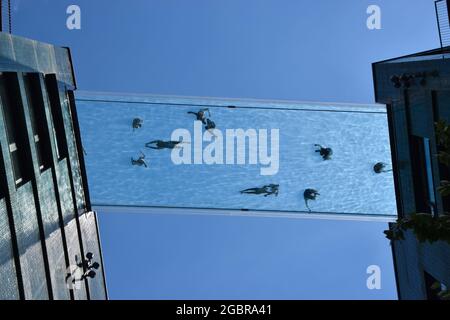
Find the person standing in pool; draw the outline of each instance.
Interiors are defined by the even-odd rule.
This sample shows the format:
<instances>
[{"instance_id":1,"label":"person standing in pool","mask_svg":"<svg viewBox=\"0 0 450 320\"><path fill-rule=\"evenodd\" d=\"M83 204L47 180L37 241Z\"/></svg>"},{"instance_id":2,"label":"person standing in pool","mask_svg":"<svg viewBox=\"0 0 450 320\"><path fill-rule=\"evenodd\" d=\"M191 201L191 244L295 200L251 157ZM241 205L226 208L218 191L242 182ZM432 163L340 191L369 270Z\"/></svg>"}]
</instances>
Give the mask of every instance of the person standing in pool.
<instances>
[{"instance_id":1,"label":"person standing in pool","mask_svg":"<svg viewBox=\"0 0 450 320\"><path fill-rule=\"evenodd\" d=\"M304 192L304 198L306 206L308 209L310 213L311 211L311 210L309 206L308 201L315 201L316 199L320 194L317 190L313 189L306 189Z\"/></svg>"},{"instance_id":2,"label":"person standing in pool","mask_svg":"<svg viewBox=\"0 0 450 320\"><path fill-rule=\"evenodd\" d=\"M208 108L203 108L205 109L202 109L197 112L194 112L190 111L186 113L191 114L192 114L196 116L196 120L200 121L204 124L206 124L206 119L205 112L208 112L208 115L211 116L210 112Z\"/></svg>"},{"instance_id":3,"label":"person standing in pool","mask_svg":"<svg viewBox=\"0 0 450 320\"><path fill-rule=\"evenodd\" d=\"M315 143L315 147L316 147L320 148L314 152L320 153L320 154L323 158L324 161L329 160L331 160L331 156L333 155L333 150L331 148L327 148L320 146L322 145L316 144Z\"/></svg>"},{"instance_id":4,"label":"person standing in pool","mask_svg":"<svg viewBox=\"0 0 450 320\"><path fill-rule=\"evenodd\" d=\"M388 170L386 170L387 165L385 163L381 162L380 162L376 164L375 164L373 168L374 172L377 174L385 173L393 171L392 169Z\"/></svg>"},{"instance_id":5,"label":"person standing in pool","mask_svg":"<svg viewBox=\"0 0 450 320\"><path fill-rule=\"evenodd\" d=\"M143 121L143 120L139 118L135 118L132 123L133 131L142 127Z\"/></svg>"},{"instance_id":6,"label":"person standing in pool","mask_svg":"<svg viewBox=\"0 0 450 320\"><path fill-rule=\"evenodd\" d=\"M148 148L160 150L158 149L168 149L181 148L180 144L185 143L187 142L179 141L168 141L157 140L146 143L145 146ZM154 145L156 146L151 146Z\"/></svg>"},{"instance_id":7,"label":"person standing in pool","mask_svg":"<svg viewBox=\"0 0 450 320\"><path fill-rule=\"evenodd\" d=\"M138 159L134 160L136 159L131 158L131 164L134 166L143 166L147 168L148 167L146 162L145 159L145 155L141 150L140 154L141 153Z\"/></svg>"}]
</instances>

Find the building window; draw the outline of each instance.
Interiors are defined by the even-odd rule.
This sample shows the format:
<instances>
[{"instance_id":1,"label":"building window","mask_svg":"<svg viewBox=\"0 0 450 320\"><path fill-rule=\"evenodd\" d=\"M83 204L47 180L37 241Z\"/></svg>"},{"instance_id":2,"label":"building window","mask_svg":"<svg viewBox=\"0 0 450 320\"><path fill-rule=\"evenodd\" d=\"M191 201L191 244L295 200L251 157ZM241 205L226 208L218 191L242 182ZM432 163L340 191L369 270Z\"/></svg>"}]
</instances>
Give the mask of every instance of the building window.
<instances>
[{"instance_id":1,"label":"building window","mask_svg":"<svg viewBox=\"0 0 450 320\"><path fill-rule=\"evenodd\" d=\"M432 91L432 102L433 122L435 123L441 120L445 120L446 116L448 117L447 104L450 100L450 93L445 91L442 92ZM446 165L439 161L438 160L439 174L439 179L442 181L450 181L450 168ZM443 207L444 212L450 212L450 196L441 195L442 199ZM438 138L436 135L436 140L437 154L446 150L439 143Z\"/></svg>"},{"instance_id":2,"label":"building window","mask_svg":"<svg viewBox=\"0 0 450 320\"><path fill-rule=\"evenodd\" d=\"M59 160L66 158L68 153L66 136L64 126L64 121L63 117L60 97L58 83L55 74L50 74L45 76L45 82L48 95L51 112L52 120L53 134L57 151L57 156Z\"/></svg>"},{"instance_id":3,"label":"building window","mask_svg":"<svg viewBox=\"0 0 450 320\"><path fill-rule=\"evenodd\" d=\"M47 123L45 114L45 107L40 82L40 75L36 73L32 74L25 74L23 76L29 109L34 141L36 149L38 164L41 171L50 167L52 154L51 150Z\"/></svg>"},{"instance_id":4,"label":"building window","mask_svg":"<svg viewBox=\"0 0 450 320\"><path fill-rule=\"evenodd\" d=\"M3 199L7 193L8 192L8 188L7 184L5 168L4 161L1 151L0 154L0 199Z\"/></svg>"},{"instance_id":5,"label":"building window","mask_svg":"<svg viewBox=\"0 0 450 320\"><path fill-rule=\"evenodd\" d=\"M436 198L434 184L430 139L416 136L412 136L411 143L413 157L412 158L412 163L416 209L418 212L436 214Z\"/></svg>"},{"instance_id":6,"label":"building window","mask_svg":"<svg viewBox=\"0 0 450 320\"><path fill-rule=\"evenodd\" d=\"M423 138L424 157L425 163L426 173L427 179L428 199L431 206L431 208L433 212L431 213L435 214L437 212L434 212L436 208L436 198L434 186L433 172L432 163L432 156L431 151L430 140L427 138Z\"/></svg>"},{"instance_id":7,"label":"building window","mask_svg":"<svg viewBox=\"0 0 450 320\"><path fill-rule=\"evenodd\" d=\"M21 98L17 73L0 73L0 96L2 101L5 126L6 126L7 136L16 186L20 186L30 180L32 171L32 164L29 158L29 152L27 148L27 143L28 137Z\"/></svg>"}]
</instances>

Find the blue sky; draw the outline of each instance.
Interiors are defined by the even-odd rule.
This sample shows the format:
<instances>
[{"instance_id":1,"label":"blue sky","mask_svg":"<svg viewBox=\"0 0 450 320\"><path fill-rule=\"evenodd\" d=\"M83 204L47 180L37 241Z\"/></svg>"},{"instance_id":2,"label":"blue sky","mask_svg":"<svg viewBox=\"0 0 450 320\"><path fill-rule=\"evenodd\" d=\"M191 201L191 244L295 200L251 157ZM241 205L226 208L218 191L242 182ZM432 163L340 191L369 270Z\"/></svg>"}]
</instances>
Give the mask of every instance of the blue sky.
<instances>
[{"instance_id":1,"label":"blue sky","mask_svg":"<svg viewBox=\"0 0 450 320\"><path fill-rule=\"evenodd\" d=\"M327 0L302 1L286 0L204 0L116 1L14 0L14 33L54 44L71 47L79 89L83 90L247 98L374 103L370 62L438 47L438 38L432 0L347 0L343 1ZM396 298L390 248L382 233L387 225L377 223L259 219L222 217L106 214L100 213L100 222L110 298L284 298L291 299L314 298L346 298L389 299ZM65 27L66 7L77 3L82 9L82 30L70 31ZM382 272L382 290L372 291L366 289L366 267L373 264L380 265ZM369 31L366 27L366 8L373 3L379 5L382 11L382 30Z\"/></svg>"}]
</instances>

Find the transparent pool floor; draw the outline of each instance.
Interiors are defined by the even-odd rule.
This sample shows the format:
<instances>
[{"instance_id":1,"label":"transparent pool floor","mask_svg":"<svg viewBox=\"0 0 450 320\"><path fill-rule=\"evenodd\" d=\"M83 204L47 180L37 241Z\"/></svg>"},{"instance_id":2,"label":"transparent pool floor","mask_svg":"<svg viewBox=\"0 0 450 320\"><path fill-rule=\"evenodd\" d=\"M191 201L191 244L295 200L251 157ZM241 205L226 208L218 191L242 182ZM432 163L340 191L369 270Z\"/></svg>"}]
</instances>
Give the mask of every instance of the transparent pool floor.
<instances>
[{"instance_id":1,"label":"transparent pool floor","mask_svg":"<svg viewBox=\"0 0 450 320\"><path fill-rule=\"evenodd\" d=\"M77 95L77 108L81 130L92 205L110 206L237 209L260 210L300 213L308 212L303 196L304 190L310 188L318 190L321 196L309 203L312 211L322 213L376 215L396 216L396 206L392 173L374 174L373 167L376 162L383 162L390 165L391 159L386 113L383 106L302 103L177 97L115 95L84 92ZM279 129L279 172L272 176L264 176L260 174L261 165L209 165L205 164L187 165L175 165L171 160L171 150L154 150L145 147L145 143L155 140L170 140L174 129L183 128L193 132L195 117L186 113L208 107L218 129ZM242 195L239 190L271 184L280 184L278 196ZM315 151L314 143L333 148L334 153L331 161L324 161ZM130 160L139 156L141 150L145 155L149 168L132 166ZM133 131L132 122L135 117L143 119L143 127ZM233 110L226 106L237 106Z\"/></svg>"}]
</instances>

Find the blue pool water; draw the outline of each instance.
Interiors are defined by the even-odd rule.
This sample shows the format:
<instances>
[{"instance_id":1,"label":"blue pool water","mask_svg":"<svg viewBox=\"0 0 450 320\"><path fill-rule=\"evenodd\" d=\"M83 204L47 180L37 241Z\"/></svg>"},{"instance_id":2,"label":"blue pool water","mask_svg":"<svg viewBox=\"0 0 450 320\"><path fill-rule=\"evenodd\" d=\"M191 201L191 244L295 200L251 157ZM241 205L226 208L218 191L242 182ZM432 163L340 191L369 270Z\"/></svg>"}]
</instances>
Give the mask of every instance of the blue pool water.
<instances>
[{"instance_id":1,"label":"blue pool water","mask_svg":"<svg viewBox=\"0 0 450 320\"><path fill-rule=\"evenodd\" d=\"M392 173L377 174L373 173L373 165L378 162L390 164L391 158L385 106L348 105L204 98L117 95L94 93L79 93L76 100L84 149L91 197L93 205L156 207L238 209L281 211L300 213L307 211L303 197L304 190L308 188L316 189L321 193L317 200L309 203L313 212L326 213L396 216L396 206ZM145 143L154 140L170 140L174 129L184 128L193 133L194 117L186 112L197 111L203 107L209 107L212 118L220 129L279 129L279 172L272 176L264 176L260 174L261 165L209 165L205 164L187 165L175 165L171 160L171 150L154 150L145 148ZM279 195L266 197L240 194L239 190L266 185L271 183L280 184ZM333 148L334 153L331 161L324 161L315 151L314 143ZM149 168L132 166L129 159L138 157L141 150L145 154ZM132 122L135 117L143 119L143 127L133 131ZM237 106L233 110L226 106Z\"/></svg>"}]
</instances>

